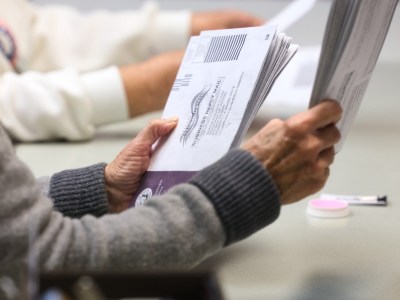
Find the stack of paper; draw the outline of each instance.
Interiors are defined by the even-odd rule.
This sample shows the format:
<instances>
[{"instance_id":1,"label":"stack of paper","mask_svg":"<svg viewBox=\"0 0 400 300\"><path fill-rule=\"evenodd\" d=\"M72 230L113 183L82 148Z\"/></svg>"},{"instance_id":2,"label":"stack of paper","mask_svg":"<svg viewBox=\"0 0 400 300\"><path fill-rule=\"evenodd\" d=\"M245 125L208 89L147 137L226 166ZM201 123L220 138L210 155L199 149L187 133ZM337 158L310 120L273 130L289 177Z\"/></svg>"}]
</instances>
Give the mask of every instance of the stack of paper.
<instances>
[{"instance_id":1,"label":"stack of paper","mask_svg":"<svg viewBox=\"0 0 400 300\"><path fill-rule=\"evenodd\" d=\"M343 109L343 116L338 126L342 134L341 142L337 146L336 151L340 150L361 103L388 31L398 0L392 0L378 1L374 0L337 0L333 2L325 32L319 64L311 98L310 107L325 99L333 99L338 101Z\"/></svg>"}]
</instances>

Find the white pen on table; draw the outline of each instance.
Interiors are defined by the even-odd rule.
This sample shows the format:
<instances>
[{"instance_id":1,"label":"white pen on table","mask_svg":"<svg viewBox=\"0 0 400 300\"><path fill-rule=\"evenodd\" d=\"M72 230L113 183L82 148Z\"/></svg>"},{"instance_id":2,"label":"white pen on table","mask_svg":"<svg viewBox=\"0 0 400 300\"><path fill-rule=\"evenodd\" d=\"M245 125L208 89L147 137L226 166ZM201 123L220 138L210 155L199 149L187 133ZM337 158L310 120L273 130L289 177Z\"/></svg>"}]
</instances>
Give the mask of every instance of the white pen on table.
<instances>
[{"instance_id":1,"label":"white pen on table","mask_svg":"<svg viewBox=\"0 0 400 300\"><path fill-rule=\"evenodd\" d=\"M387 204L387 196L367 195L368 196L350 195L345 195L325 194L321 194L320 198L322 199L331 200L340 200L345 201L349 204L360 205L367 205L386 206Z\"/></svg>"}]
</instances>

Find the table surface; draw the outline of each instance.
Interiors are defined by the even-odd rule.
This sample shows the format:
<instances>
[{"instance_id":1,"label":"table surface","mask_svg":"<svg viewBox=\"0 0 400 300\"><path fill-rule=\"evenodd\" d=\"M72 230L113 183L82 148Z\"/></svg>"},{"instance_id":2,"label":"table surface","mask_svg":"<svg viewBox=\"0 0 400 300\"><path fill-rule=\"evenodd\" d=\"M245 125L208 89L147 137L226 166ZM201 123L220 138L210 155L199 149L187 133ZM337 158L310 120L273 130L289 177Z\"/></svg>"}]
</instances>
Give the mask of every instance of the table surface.
<instances>
[{"instance_id":1,"label":"table surface","mask_svg":"<svg viewBox=\"0 0 400 300\"><path fill-rule=\"evenodd\" d=\"M305 212L308 200L318 197L314 195L298 203L283 207L280 218L273 224L245 240L229 247L204 262L199 268L212 268L217 273L226 299L239 299L342 300L354 299L367 300L383 299L388 300L400 299L400 92L400 63L383 62L379 61L369 85L360 110L343 147L336 157L329 180L322 192L352 195L388 195L388 205L383 207L351 206L351 216L339 219L320 219L307 216ZM151 119L158 117L161 113L154 113L122 124L117 124L100 129L93 141L78 143L52 143L24 144L17 147L17 155L30 166L36 176L47 175L63 169L78 167L98 162L112 160L127 142L132 137ZM260 126L253 123L249 136Z\"/></svg>"}]
</instances>

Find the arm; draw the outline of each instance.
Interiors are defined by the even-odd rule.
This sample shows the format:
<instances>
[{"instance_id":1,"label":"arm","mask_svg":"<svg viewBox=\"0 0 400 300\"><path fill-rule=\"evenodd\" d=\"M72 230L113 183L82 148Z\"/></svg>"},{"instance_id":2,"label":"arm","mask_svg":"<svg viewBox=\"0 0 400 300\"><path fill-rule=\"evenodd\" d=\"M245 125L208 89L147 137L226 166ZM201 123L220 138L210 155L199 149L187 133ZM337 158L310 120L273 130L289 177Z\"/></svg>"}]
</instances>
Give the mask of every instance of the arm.
<instances>
[{"instance_id":1,"label":"arm","mask_svg":"<svg viewBox=\"0 0 400 300\"><path fill-rule=\"evenodd\" d=\"M134 57L136 48L153 53L139 38L153 39L164 47L163 51L174 48L182 48L186 43L187 33L182 33L190 30L192 34L197 34L204 29L228 28L261 25L261 20L245 13L237 11L225 11L196 13L190 18L188 13L183 11L168 11L161 13L153 6L145 9L141 12L111 13L102 12L86 16L65 7L35 7L23 0L3 2L0 7L0 19L3 19L13 35L18 50L16 65L18 72L26 72L19 76L11 72L14 67L0 56L0 116L6 129L13 139L21 141L33 141L54 139L79 140L89 139L93 136L96 127L161 109L165 103L179 67L183 52L170 53L139 64L131 64L118 68L114 67L82 74L81 70L90 70L111 64L119 64L118 59L123 58L130 63L136 61ZM128 20L133 23L135 19L135 13L144 26L122 25ZM29 70L44 71L64 67L71 69L49 73L37 73ZM178 36L184 43L178 42L173 36ZM122 33L123 38L114 32ZM125 51L133 56L124 55Z\"/></svg>"},{"instance_id":2,"label":"arm","mask_svg":"<svg viewBox=\"0 0 400 300\"><path fill-rule=\"evenodd\" d=\"M215 166L205 170L190 183L177 186L166 194L151 200L144 207L127 210L120 214L108 215L98 219L90 216L72 220L53 210L51 200L40 196L34 179L27 168L16 159L3 131L0 132L0 164L3 170L0 174L0 184L9 188L0 190L0 213L2 224L0 247L8 255L0 257L1 264L7 266L12 262L20 262L25 258L30 227L37 223L38 229L34 245L41 255L40 265L45 269L96 269L143 270L191 267L217 251L224 245L234 242L250 234L262 226L274 220L279 212L279 198L274 184L259 162L250 154L240 150L233 152ZM246 199L250 187L256 188L260 191L249 199L251 205L241 199ZM205 195L220 191L210 201ZM243 160L246 168L237 163L237 159ZM208 177L212 182L220 182L215 185L206 182ZM254 222L253 212L257 218ZM217 213L214 204L219 208Z\"/></svg>"},{"instance_id":3,"label":"arm","mask_svg":"<svg viewBox=\"0 0 400 300\"><path fill-rule=\"evenodd\" d=\"M68 24L73 28L73 17L69 21L70 11L56 8L56 14L52 16L52 7L49 11L33 8L25 1L17 0L4 2L0 6L0 18L4 19L14 36L18 53L16 65L19 72L27 71L19 75L13 72L13 66L0 56L0 116L5 128L14 140L23 141L32 141L58 139L64 139L72 141L90 139L94 134L96 127L110 123L124 121L131 117L152 111L162 109L180 63L180 58L165 64L166 69L154 69L155 62L151 61L123 68L126 72L115 67L83 73L79 72L85 68L74 62L69 62L71 56L88 63L95 59L106 59L107 63L115 64L101 53L77 53L76 43L87 49L88 32L75 42L68 40L68 34L64 35L58 31ZM90 29L90 41L100 38L94 48L99 51L104 51L103 33L108 37L115 35L110 32L103 32L97 35ZM159 18L161 23L168 22L171 17L185 28L185 21L171 13L167 12L162 16L157 13L151 13L151 18ZM45 57L47 52L51 52L46 67L36 66L37 55ZM66 65L68 69L48 73L39 73L38 70L51 70ZM63 53L56 47L60 47L66 51L72 51L66 56L52 57ZM175 30L169 26L158 25L162 31ZM60 38L68 44L53 44ZM90 25L92 19L88 18L87 28L93 28L94 24ZM150 69L154 72L142 74L143 69ZM169 42L175 42L169 33L162 36L169 36ZM84 23L85 16L80 16L81 21L75 24ZM117 24L111 21L105 25L109 29L111 24ZM74 38L80 37L79 31L73 34ZM186 15L186 12L176 12L177 15ZM119 19L119 14L112 14L114 18ZM58 64L57 60L61 60L65 65ZM136 48L144 46L135 43ZM129 18L121 17L121 22ZM131 46L126 46L132 54ZM54 22L53 26L49 26L49 22ZM51 38L53 33L57 39ZM41 11L45 17L41 18ZM43 24L37 27L37 23Z\"/></svg>"},{"instance_id":4,"label":"arm","mask_svg":"<svg viewBox=\"0 0 400 300\"><path fill-rule=\"evenodd\" d=\"M55 139L80 140L92 138L96 127L113 122L123 121L136 116L161 109L164 105L174 80L183 55L183 50L159 55L144 62L120 68L112 67L102 70L81 74L72 69L47 73L31 72L26 72L20 75L13 72L7 72L0 76L0 117L5 128L13 139L23 141L33 141Z\"/></svg>"}]
</instances>

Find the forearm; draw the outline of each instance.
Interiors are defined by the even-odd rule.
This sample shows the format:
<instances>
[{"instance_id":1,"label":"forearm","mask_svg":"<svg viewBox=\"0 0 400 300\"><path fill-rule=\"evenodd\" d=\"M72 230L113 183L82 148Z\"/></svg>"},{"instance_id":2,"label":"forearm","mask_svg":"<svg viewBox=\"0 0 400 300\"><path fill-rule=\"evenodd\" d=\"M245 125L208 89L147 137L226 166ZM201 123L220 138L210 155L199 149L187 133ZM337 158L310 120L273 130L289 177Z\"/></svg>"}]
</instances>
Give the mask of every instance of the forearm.
<instances>
[{"instance_id":1,"label":"forearm","mask_svg":"<svg viewBox=\"0 0 400 300\"><path fill-rule=\"evenodd\" d=\"M162 109L165 105L167 99L176 77L184 52L182 51L175 51L166 53L155 57L142 63L121 67L120 72L126 95L128 104L130 117L135 117L143 114Z\"/></svg>"},{"instance_id":2,"label":"forearm","mask_svg":"<svg viewBox=\"0 0 400 300\"><path fill-rule=\"evenodd\" d=\"M98 218L87 215L80 219L70 219L53 210L50 199L40 196L34 178L23 164L17 160L3 132L0 130L0 164L3 168L0 174L0 184L5 188L0 190L0 219L3 225L0 247L8 256L0 258L12 261L24 259L28 248L28 237L37 224L37 237L33 246L39 251L41 268L49 270L65 269L112 269L136 271L143 270L192 267L220 249L253 233L275 219L279 212L279 198L269 182L268 174L262 172L263 168L250 154L242 151L228 155L213 167L201 171L189 184L178 185L166 194L150 199L143 207L129 209L120 214L113 214ZM237 163L237 159L243 160L243 165ZM250 191L254 191L252 197L248 197ZM263 188L264 184L271 188Z\"/></svg>"},{"instance_id":3,"label":"forearm","mask_svg":"<svg viewBox=\"0 0 400 300\"><path fill-rule=\"evenodd\" d=\"M78 256L86 242L91 248L86 255L91 257L90 262L74 258L74 268L102 268L138 270L189 268L194 266L226 245L239 241L271 223L278 217L280 208L278 192L272 180L257 160L248 152L237 150L229 154L216 164L202 171L188 183L174 187L166 194L152 198L143 207L129 209L121 214L108 215L99 220L89 216L84 216L79 223L74 223L74 236L82 236L82 240L60 240L58 249L70 249L69 253L62 254L73 257ZM49 265L51 269L61 267L55 256ZM253 192L249 198L249 191Z\"/></svg>"},{"instance_id":4,"label":"forearm","mask_svg":"<svg viewBox=\"0 0 400 300\"><path fill-rule=\"evenodd\" d=\"M51 200L40 195L35 180L29 171L15 156L9 142L4 133L0 128L0 184L5 188L0 190L0 223L1 227L0 248L7 256L0 256L0 265L8 265L26 260L30 234L36 235L33 245L40 255L40 264L43 269L71 269L128 269L132 271L155 269L164 269L169 267L186 268L192 266L219 249L223 245L224 235L219 221L211 204L198 189L190 185L183 185L160 199L155 199L147 206L140 209L130 209L121 214L113 214L98 218L87 215L80 219L70 219L53 210Z\"/></svg>"}]
</instances>

